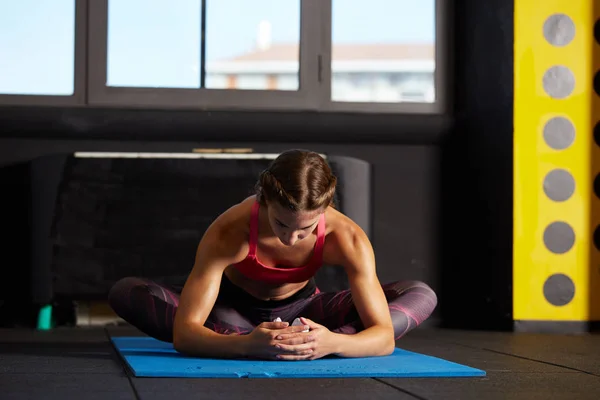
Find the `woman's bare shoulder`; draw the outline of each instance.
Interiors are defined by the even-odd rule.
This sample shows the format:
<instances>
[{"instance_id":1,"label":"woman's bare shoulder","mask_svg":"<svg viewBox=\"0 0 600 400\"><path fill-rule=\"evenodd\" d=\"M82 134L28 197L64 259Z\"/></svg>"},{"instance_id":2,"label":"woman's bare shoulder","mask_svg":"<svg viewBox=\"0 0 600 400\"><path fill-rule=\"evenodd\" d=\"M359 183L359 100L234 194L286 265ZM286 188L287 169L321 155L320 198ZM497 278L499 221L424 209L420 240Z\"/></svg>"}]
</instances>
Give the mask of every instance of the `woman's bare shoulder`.
<instances>
[{"instance_id":1,"label":"woman's bare shoulder","mask_svg":"<svg viewBox=\"0 0 600 400\"><path fill-rule=\"evenodd\" d=\"M372 252L372 247L369 238L361 227L353 220L341 212L330 207L326 212L326 229L325 254L337 260L351 254L367 252L368 253Z\"/></svg>"},{"instance_id":2,"label":"woman's bare shoulder","mask_svg":"<svg viewBox=\"0 0 600 400\"><path fill-rule=\"evenodd\" d=\"M251 196L232 206L227 209L215 219L214 224L220 228L223 232L238 231L242 230L248 233L252 207L255 201L254 196Z\"/></svg>"},{"instance_id":3,"label":"woman's bare shoulder","mask_svg":"<svg viewBox=\"0 0 600 400\"><path fill-rule=\"evenodd\" d=\"M253 196L231 206L219 215L212 223L203 236L202 241L211 246L214 246L229 254L243 254L247 252L247 248L251 211L254 201Z\"/></svg>"},{"instance_id":4,"label":"woman's bare shoulder","mask_svg":"<svg viewBox=\"0 0 600 400\"><path fill-rule=\"evenodd\" d=\"M354 235L364 233L361 227L354 221L343 213L333 207L329 207L326 211L325 215L326 227L326 231L327 235L337 236L344 235Z\"/></svg>"}]
</instances>

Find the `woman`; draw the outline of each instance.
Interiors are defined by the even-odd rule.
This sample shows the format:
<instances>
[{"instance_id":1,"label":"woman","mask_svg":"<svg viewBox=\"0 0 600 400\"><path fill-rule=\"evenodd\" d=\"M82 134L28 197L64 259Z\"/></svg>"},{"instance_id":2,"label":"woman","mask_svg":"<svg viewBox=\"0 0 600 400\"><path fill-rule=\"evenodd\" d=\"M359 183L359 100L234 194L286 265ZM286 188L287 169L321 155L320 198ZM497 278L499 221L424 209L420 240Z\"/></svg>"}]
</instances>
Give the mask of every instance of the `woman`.
<instances>
[{"instance_id":1,"label":"woman","mask_svg":"<svg viewBox=\"0 0 600 400\"><path fill-rule=\"evenodd\" d=\"M198 245L194 266L180 294L146 279L125 278L116 283L109 293L109 303L119 316L150 336L173 343L175 349L184 354L203 357L234 358L246 357L285 360L311 360L330 355L345 357L389 356L394 350L395 341L429 317L437 303L436 295L425 283L411 281L390 283L382 286L377 279L374 253L370 242L358 225L333 207L336 179L325 160L318 153L291 149L279 155L260 176L255 195L228 209L211 224ZM334 293L321 293L317 287L313 276L322 264L343 266L349 278L350 289ZM290 325L298 317L302 323Z\"/></svg>"}]
</instances>

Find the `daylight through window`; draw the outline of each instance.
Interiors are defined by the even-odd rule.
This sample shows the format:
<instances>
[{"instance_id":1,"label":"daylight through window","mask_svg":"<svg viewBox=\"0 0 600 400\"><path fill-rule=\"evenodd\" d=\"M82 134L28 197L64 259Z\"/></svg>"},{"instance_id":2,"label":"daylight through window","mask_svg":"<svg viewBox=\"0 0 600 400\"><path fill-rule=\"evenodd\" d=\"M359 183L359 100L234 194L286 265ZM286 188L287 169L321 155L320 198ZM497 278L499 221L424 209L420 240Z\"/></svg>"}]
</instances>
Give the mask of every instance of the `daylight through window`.
<instances>
[{"instance_id":1,"label":"daylight through window","mask_svg":"<svg viewBox=\"0 0 600 400\"><path fill-rule=\"evenodd\" d=\"M271 0L93 0L21 0L0 3L0 96L0 104L10 104L9 94L29 98L48 96L47 104L60 102L51 96L71 96L78 105L97 106L212 109L273 109L329 111L442 113L445 106L445 65L444 5L448 0Z\"/></svg>"}]
</instances>

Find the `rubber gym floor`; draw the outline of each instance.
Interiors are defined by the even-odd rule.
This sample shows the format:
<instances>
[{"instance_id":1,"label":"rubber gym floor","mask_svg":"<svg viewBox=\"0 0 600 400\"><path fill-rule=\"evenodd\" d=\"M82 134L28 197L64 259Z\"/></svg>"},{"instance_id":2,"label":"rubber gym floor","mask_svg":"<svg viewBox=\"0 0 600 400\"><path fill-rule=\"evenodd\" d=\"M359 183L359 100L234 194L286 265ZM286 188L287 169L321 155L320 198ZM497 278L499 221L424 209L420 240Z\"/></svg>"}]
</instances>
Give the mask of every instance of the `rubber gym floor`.
<instances>
[{"instance_id":1,"label":"rubber gym floor","mask_svg":"<svg viewBox=\"0 0 600 400\"><path fill-rule=\"evenodd\" d=\"M532 400L541 399L600 400L600 334L573 335L525 334L499 332L459 331L434 328L417 329L397 342L398 347L442 358L485 370L488 376L479 378L351 379L201 379L135 378L128 371L109 341L111 336L141 335L139 331L129 326L108 326L99 327L60 327L50 331L38 331L19 329L0 329L0 399L15 399L222 399L339 399L457 399L464 400L523 399Z\"/></svg>"}]
</instances>

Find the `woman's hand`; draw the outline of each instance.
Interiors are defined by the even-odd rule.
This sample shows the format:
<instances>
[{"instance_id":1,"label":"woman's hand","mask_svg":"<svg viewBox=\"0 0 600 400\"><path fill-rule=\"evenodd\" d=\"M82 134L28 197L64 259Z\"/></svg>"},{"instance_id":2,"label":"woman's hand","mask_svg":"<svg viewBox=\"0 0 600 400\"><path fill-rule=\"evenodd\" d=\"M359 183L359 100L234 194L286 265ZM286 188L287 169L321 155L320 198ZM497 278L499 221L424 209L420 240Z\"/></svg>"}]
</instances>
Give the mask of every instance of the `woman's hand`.
<instances>
[{"instance_id":1,"label":"woman's hand","mask_svg":"<svg viewBox=\"0 0 600 400\"><path fill-rule=\"evenodd\" d=\"M275 337L276 341L276 347L281 348L276 359L283 360L312 360L324 357L335 353L337 335L325 327L306 318L302 317L301 322L309 327L310 332L290 333L281 333ZM304 326L298 326L300 329Z\"/></svg>"},{"instance_id":2,"label":"woman's hand","mask_svg":"<svg viewBox=\"0 0 600 400\"><path fill-rule=\"evenodd\" d=\"M302 325L298 326L291 326L286 322L263 322L254 329L251 333L246 336L245 353L247 357L276 360L281 359L276 356L281 354L282 350L276 337L286 335L291 337L300 334L306 327ZM300 357L309 353L304 350L298 349L284 351L288 354Z\"/></svg>"}]
</instances>

